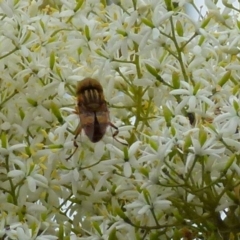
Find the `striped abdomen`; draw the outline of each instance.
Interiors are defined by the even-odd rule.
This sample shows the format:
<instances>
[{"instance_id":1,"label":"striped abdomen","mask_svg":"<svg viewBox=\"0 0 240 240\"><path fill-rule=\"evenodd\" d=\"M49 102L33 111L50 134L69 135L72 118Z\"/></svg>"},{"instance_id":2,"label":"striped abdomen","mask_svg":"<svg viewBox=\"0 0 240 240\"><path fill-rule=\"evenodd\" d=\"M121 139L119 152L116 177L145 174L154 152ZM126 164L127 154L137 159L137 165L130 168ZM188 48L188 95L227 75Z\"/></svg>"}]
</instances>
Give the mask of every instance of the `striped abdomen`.
<instances>
[{"instance_id":1,"label":"striped abdomen","mask_svg":"<svg viewBox=\"0 0 240 240\"><path fill-rule=\"evenodd\" d=\"M84 130L86 134L92 142L98 142L102 138L106 131L106 129L109 124L109 115L107 105L103 93L103 88L97 80L89 78L86 78L78 83L77 89L78 107L79 116L80 116L81 125Z\"/></svg>"}]
</instances>

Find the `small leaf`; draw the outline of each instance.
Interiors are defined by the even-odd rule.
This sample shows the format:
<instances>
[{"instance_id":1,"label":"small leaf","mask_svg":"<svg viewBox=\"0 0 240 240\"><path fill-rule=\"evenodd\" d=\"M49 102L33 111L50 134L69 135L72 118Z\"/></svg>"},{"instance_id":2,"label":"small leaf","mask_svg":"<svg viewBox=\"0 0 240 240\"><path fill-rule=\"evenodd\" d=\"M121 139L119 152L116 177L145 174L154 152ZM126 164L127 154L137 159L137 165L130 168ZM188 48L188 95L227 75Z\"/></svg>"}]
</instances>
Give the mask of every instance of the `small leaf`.
<instances>
[{"instance_id":1,"label":"small leaf","mask_svg":"<svg viewBox=\"0 0 240 240\"><path fill-rule=\"evenodd\" d=\"M1 142L2 148L7 148L8 144L8 141L6 133L3 131L1 134Z\"/></svg>"},{"instance_id":2,"label":"small leaf","mask_svg":"<svg viewBox=\"0 0 240 240\"><path fill-rule=\"evenodd\" d=\"M19 115L21 119L22 120L23 120L25 116L25 112L23 110L21 106L19 109Z\"/></svg>"},{"instance_id":3,"label":"small leaf","mask_svg":"<svg viewBox=\"0 0 240 240\"><path fill-rule=\"evenodd\" d=\"M124 159L125 161L129 161L129 157L128 148L124 147L123 151L124 155Z\"/></svg>"},{"instance_id":4,"label":"small leaf","mask_svg":"<svg viewBox=\"0 0 240 240\"><path fill-rule=\"evenodd\" d=\"M129 36L128 35L127 32L123 31L124 30L117 29L116 32L121 35L125 37Z\"/></svg>"},{"instance_id":5,"label":"small leaf","mask_svg":"<svg viewBox=\"0 0 240 240\"><path fill-rule=\"evenodd\" d=\"M25 44L28 40L30 37L32 32L30 31L29 30L25 37L22 43L20 44Z\"/></svg>"},{"instance_id":6,"label":"small leaf","mask_svg":"<svg viewBox=\"0 0 240 240\"><path fill-rule=\"evenodd\" d=\"M127 220L128 219L124 212L123 212L121 208L118 207L116 208L115 209L116 214L124 220Z\"/></svg>"},{"instance_id":7,"label":"small leaf","mask_svg":"<svg viewBox=\"0 0 240 240\"><path fill-rule=\"evenodd\" d=\"M147 168L143 167L139 169L139 172L148 178L149 176L149 170Z\"/></svg>"},{"instance_id":8,"label":"small leaf","mask_svg":"<svg viewBox=\"0 0 240 240\"><path fill-rule=\"evenodd\" d=\"M108 5L107 4L106 0L100 0L101 4L105 7L104 8Z\"/></svg>"},{"instance_id":9,"label":"small leaf","mask_svg":"<svg viewBox=\"0 0 240 240\"><path fill-rule=\"evenodd\" d=\"M39 20L40 25L43 31L45 31L45 26L42 20Z\"/></svg>"},{"instance_id":10,"label":"small leaf","mask_svg":"<svg viewBox=\"0 0 240 240\"><path fill-rule=\"evenodd\" d=\"M84 2L84 0L76 0L77 4L74 9L74 12L77 12L82 6Z\"/></svg>"},{"instance_id":11,"label":"small leaf","mask_svg":"<svg viewBox=\"0 0 240 240\"><path fill-rule=\"evenodd\" d=\"M92 222L92 224L95 229L98 233L100 235L102 235L101 229L100 228L99 223L95 222Z\"/></svg>"},{"instance_id":12,"label":"small leaf","mask_svg":"<svg viewBox=\"0 0 240 240\"><path fill-rule=\"evenodd\" d=\"M150 197L149 192L145 189L142 190L142 191L144 198L148 205L150 205Z\"/></svg>"},{"instance_id":13,"label":"small leaf","mask_svg":"<svg viewBox=\"0 0 240 240\"><path fill-rule=\"evenodd\" d=\"M32 155L30 147L25 147L25 153L29 156L31 156Z\"/></svg>"},{"instance_id":14,"label":"small leaf","mask_svg":"<svg viewBox=\"0 0 240 240\"><path fill-rule=\"evenodd\" d=\"M95 51L98 55L107 59L108 57L103 54L101 50L102 49L96 49Z\"/></svg>"},{"instance_id":15,"label":"small leaf","mask_svg":"<svg viewBox=\"0 0 240 240\"><path fill-rule=\"evenodd\" d=\"M171 130L172 137L173 136L177 135L176 134L176 131L174 127L172 125L170 130Z\"/></svg>"},{"instance_id":16,"label":"small leaf","mask_svg":"<svg viewBox=\"0 0 240 240\"><path fill-rule=\"evenodd\" d=\"M188 135L187 135L184 142L183 149L184 151L188 151L189 148L192 144L192 142L190 134Z\"/></svg>"},{"instance_id":17,"label":"small leaf","mask_svg":"<svg viewBox=\"0 0 240 240\"><path fill-rule=\"evenodd\" d=\"M153 76L158 77L158 71L150 65L149 64L145 64L146 67L149 73L151 73Z\"/></svg>"},{"instance_id":18,"label":"small leaf","mask_svg":"<svg viewBox=\"0 0 240 240\"><path fill-rule=\"evenodd\" d=\"M51 102L51 106L50 106L53 113L55 115L59 122L60 123L62 124L64 121L59 110L59 107L53 102Z\"/></svg>"},{"instance_id":19,"label":"small leaf","mask_svg":"<svg viewBox=\"0 0 240 240\"><path fill-rule=\"evenodd\" d=\"M116 232L116 228L113 228L109 235L109 236L108 240L117 240Z\"/></svg>"},{"instance_id":20,"label":"small leaf","mask_svg":"<svg viewBox=\"0 0 240 240\"><path fill-rule=\"evenodd\" d=\"M231 71L227 71L220 80L219 79L218 85L222 87L229 79L231 75Z\"/></svg>"},{"instance_id":21,"label":"small leaf","mask_svg":"<svg viewBox=\"0 0 240 240\"><path fill-rule=\"evenodd\" d=\"M171 120L173 116L171 111L170 110L167 106L163 106L162 109L163 107L163 115L168 126L171 126Z\"/></svg>"},{"instance_id":22,"label":"small leaf","mask_svg":"<svg viewBox=\"0 0 240 240\"><path fill-rule=\"evenodd\" d=\"M166 7L168 11L172 11L173 10L172 1L170 0L164 0L164 1L166 5Z\"/></svg>"},{"instance_id":23,"label":"small leaf","mask_svg":"<svg viewBox=\"0 0 240 240\"><path fill-rule=\"evenodd\" d=\"M204 43L205 37L203 35L199 37L201 38L199 39L198 44L200 46Z\"/></svg>"},{"instance_id":24,"label":"small leaf","mask_svg":"<svg viewBox=\"0 0 240 240\"><path fill-rule=\"evenodd\" d=\"M201 84L199 81L194 87L193 94L196 95L201 86Z\"/></svg>"},{"instance_id":25,"label":"small leaf","mask_svg":"<svg viewBox=\"0 0 240 240\"><path fill-rule=\"evenodd\" d=\"M154 28L155 27L152 21L146 18L143 18L141 19L144 24L152 28Z\"/></svg>"},{"instance_id":26,"label":"small leaf","mask_svg":"<svg viewBox=\"0 0 240 240\"><path fill-rule=\"evenodd\" d=\"M238 28L239 30L240 28L240 21L236 21Z\"/></svg>"},{"instance_id":27,"label":"small leaf","mask_svg":"<svg viewBox=\"0 0 240 240\"><path fill-rule=\"evenodd\" d=\"M239 105L237 101L233 100L233 106L236 112L240 111L239 110Z\"/></svg>"},{"instance_id":28,"label":"small leaf","mask_svg":"<svg viewBox=\"0 0 240 240\"><path fill-rule=\"evenodd\" d=\"M37 107L38 106L37 101L34 100L30 98L27 98L27 102L31 105L35 107Z\"/></svg>"},{"instance_id":29,"label":"small leaf","mask_svg":"<svg viewBox=\"0 0 240 240\"><path fill-rule=\"evenodd\" d=\"M59 227L58 235L59 239L64 239L64 229L63 224L60 224Z\"/></svg>"},{"instance_id":30,"label":"small leaf","mask_svg":"<svg viewBox=\"0 0 240 240\"><path fill-rule=\"evenodd\" d=\"M177 20L176 25L176 29L177 33L179 36L183 36L184 31L181 23L179 20Z\"/></svg>"},{"instance_id":31,"label":"small leaf","mask_svg":"<svg viewBox=\"0 0 240 240\"><path fill-rule=\"evenodd\" d=\"M85 32L85 37L86 37L89 42L91 38L90 37L90 31L88 26L86 25L85 24L85 29L84 34Z\"/></svg>"},{"instance_id":32,"label":"small leaf","mask_svg":"<svg viewBox=\"0 0 240 240\"><path fill-rule=\"evenodd\" d=\"M202 21L201 28L205 28L208 24L212 18L213 17L209 17L207 18Z\"/></svg>"},{"instance_id":33,"label":"small leaf","mask_svg":"<svg viewBox=\"0 0 240 240\"><path fill-rule=\"evenodd\" d=\"M50 69L53 70L55 63L55 54L53 50L50 55L50 62L49 60Z\"/></svg>"},{"instance_id":34,"label":"small leaf","mask_svg":"<svg viewBox=\"0 0 240 240\"><path fill-rule=\"evenodd\" d=\"M225 172L231 167L233 163L236 159L236 157L234 153L228 160L223 170L223 172Z\"/></svg>"},{"instance_id":35,"label":"small leaf","mask_svg":"<svg viewBox=\"0 0 240 240\"><path fill-rule=\"evenodd\" d=\"M202 146L203 146L207 139L207 135L206 131L202 128L200 128L199 135L199 141L201 145Z\"/></svg>"},{"instance_id":36,"label":"small leaf","mask_svg":"<svg viewBox=\"0 0 240 240\"><path fill-rule=\"evenodd\" d=\"M78 55L81 55L82 53L82 48L80 47L77 49Z\"/></svg>"},{"instance_id":37,"label":"small leaf","mask_svg":"<svg viewBox=\"0 0 240 240\"><path fill-rule=\"evenodd\" d=\"M175 89L179 89L180 87L180 82L179 73L174 71L172 74L172 80L173 86Z\"/></svg>"}]
</instances>

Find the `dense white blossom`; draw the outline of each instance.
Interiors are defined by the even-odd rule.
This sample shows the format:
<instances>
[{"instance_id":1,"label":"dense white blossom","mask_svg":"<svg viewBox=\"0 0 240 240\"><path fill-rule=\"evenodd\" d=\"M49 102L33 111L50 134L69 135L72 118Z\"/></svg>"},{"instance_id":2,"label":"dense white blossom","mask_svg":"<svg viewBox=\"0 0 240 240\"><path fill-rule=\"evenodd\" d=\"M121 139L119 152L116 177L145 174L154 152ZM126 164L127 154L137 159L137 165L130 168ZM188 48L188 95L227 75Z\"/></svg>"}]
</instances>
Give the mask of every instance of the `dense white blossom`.
<instances>
[{"instance_id":1,"label":"dense white blossom","mask_svg":"<svg viewBox=\"0 0 240 240\"><path fill-rule=\"evenodd\" d=\"M0 1L0 210L0 239L39 240L62 239L78 240L147 239L234 239L239 233L240 136L239 51L239 11L231 1L223 1L224 7L221 11L214 1L204 1L208 9L205 15L196 8L194 1L138 0L104 1L100 0L18 1ZM87 77L96 78L103 87L110 113L110 119L120 130L115 140L112 136L115 129L108 128L101 141L93 144L82 130L76 141L78 147L72 157L66 160L75 149L73 142L74 132L80 122L75 110L76 100L75 89L77 82ZM192 20L185 9L191 4L199 19Z\"/></svg>"}]
</instances>

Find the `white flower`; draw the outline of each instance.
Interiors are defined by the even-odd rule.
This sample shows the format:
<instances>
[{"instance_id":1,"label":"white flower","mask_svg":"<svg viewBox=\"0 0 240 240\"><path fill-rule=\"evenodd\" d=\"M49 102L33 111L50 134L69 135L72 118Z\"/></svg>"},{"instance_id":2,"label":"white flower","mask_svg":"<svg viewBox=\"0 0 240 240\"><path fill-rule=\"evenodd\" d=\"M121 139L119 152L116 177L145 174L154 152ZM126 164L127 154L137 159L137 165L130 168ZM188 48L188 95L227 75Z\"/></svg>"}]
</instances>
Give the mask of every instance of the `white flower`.
<instances>
[{"instance_id":1,"label":"white flower","mask_svg":"<svg viewBox=\"0 0 240 240\"><path fill-rule=\"evenodd\" d=\"M220 109L225 113L223 113L217 116L213 121L221 125L223 129L227 132L233 133L237 131L236 130L240 123L240 114L239 103L240 105L239 99L234 96L229 99L229 103L228 103Z\"/></svg>"},{"instance_id":2,"label":"white flower","mask_svg":"<svg viewBox=\"0 0 240 240\"><path fill-rule=\"evenodd\" d=\"M216 157L217 158L221 158L221 152L222 154L225 150L225 148L224 147L220 148L218 148L218 143L216 142L216 138L213 137L208 139L207 140L201 147L201 145L198 139L192 139L193 146L189 148L189 149L193 151L195 155L202 156L207 155L211 156L211 155Z\"/></svg>"},{"instance_id":3,"label":"white flower","mask_svg":"<svg viewBox=\"0 0 240 240\"><path fill-rule=\"evenodd\" d=\"M192 20L184 11L185 4L193 5L191 0L174 1L146 0L127 1L120 0L110 4L99 0L78 1L72 0L50 1L8 1L0 1L1 22L0 35L0 172L1 180L0 203L2 211L0 221L0 238L49 240L59 238L59 232L73 240L81 239L92 240L115 238L120 240L146 238L173 238L174 233L171 227L163 227L174 225L177 231L183 227L181 219L188 219L196 228L197 237L207 238L208 232L194 224L195 219L201 219L202 214L209 216L208 208L201 208L209 199L203 200L198 194L212 196L211 203L216 203L214 208L217 212L228 211L225 218L232 213L228 210L237 196L235 189L240 172L237 156L240 150L239 138L240 108L238 79L240 78L238 55L239 46L238 11L227 6L222 13L216 4L206 1L209 11L205 17L199 10L199 20ZM119 129L118 140L125 139L128 147L113 140L111 127L99 143L91 143L83 131L77 139L78 149L71 159L65 160L74 149L73 141L75 130L80 120L74 110L76 103L76 83L86 77L96 78L103 87L106 100L109 104L110 118ZM178 207L189 205L198 207L189 209L193 214L187 214ZM194 125L190 123L186 113L192 113L197 116ZM229 195L225 188L226 178L229 189L235 190Z\"/></svg>"},{"instance_id":4,"label":"white flower","mask_svg":"<svg viewBox=\"0 0 240 240\"><path fill-rule=\"evenodd\" d=\"M197 108L198 109L203 109L203 106L205 103L211 106L214 104L209 98L212 94L209 90L203 88L202 90L201 88L195 93L194 87L188 83L184 81L181 81L181 84L183 88L181 89L172 90L170 93L174 95L181 95L182 97L182 101L180 102L176 108L178 113L182 108L187 107L189 112L195 112Z\"/></svg>"}]
</instances>

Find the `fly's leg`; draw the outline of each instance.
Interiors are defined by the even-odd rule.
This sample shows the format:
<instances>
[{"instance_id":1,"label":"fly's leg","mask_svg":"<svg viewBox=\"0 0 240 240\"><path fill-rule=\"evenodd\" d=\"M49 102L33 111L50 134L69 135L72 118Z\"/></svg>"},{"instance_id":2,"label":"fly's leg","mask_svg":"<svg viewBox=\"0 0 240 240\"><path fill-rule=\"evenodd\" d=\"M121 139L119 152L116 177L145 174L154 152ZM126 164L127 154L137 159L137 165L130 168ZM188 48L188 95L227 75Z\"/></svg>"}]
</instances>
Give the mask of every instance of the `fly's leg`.
<instances>
[{"instance_id":1,"label":"fly's leg","mask_svg":"<svg viewBox=\"0 0 240 240\"><path fill-rule=\"evenodd\" d=\"M82 128L80 123L79 123L77 128L76 131L75 136L73 142L73 144L75 148L73 152L70 156L66 158L67 161L74 155L78 148L78 145L76 140L78 136L81 132Z\"/></svg>"},{"instance_id":2,"label":"fly's leg","mask_svg":"<svg viewBox=\"0 0 240 240\"><path fill-rule=\"evenodd\" d=\"M126 146L128 146L128 144L123 142L122 142L115 137L117 136L119 132L118 127L116 127L113 123L109 122L109 124L112 128L116 129L115 130L112 135L113 138L118 142Z\"/></svg>"}]
</instances>

